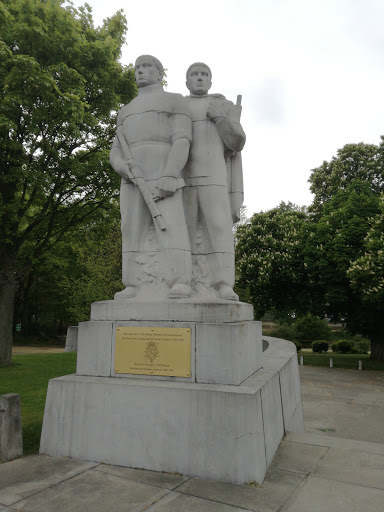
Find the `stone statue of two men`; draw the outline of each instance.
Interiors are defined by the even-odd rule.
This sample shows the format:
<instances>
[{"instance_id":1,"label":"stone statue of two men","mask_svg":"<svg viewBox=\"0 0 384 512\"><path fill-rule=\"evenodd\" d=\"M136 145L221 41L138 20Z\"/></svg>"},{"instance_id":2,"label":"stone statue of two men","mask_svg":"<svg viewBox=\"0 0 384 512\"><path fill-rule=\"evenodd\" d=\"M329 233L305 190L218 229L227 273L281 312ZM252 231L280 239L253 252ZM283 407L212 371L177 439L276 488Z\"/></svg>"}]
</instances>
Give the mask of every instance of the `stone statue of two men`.
<instances>
[{"instance_id":1,"label":"stone statue of two men","mask_svg":"<svg viewBox=\"0 0 384 512\"><path fill-rule=\"evenodd\" d=\"M120 193L122 244L122 279L125 289L115 295L115 299L129 299L137 296L149 299L186 299L190 297L232 300L237 301L238 297L234 291L234 245L232 227L237 219L243 196L242 182L241 151L245 142L245 135L240 123L241 108L218 94L208 95L211 84L212 72L205 63L194 63L188 68L186 85L190 92L188 97L164 91L162 85L164 70L160 61L153 56L142 55L135 62L135 74L139 95L119 111L117 122L117 130L110 157L112 167L122 177Z\"/></svg>"}]
</instances>

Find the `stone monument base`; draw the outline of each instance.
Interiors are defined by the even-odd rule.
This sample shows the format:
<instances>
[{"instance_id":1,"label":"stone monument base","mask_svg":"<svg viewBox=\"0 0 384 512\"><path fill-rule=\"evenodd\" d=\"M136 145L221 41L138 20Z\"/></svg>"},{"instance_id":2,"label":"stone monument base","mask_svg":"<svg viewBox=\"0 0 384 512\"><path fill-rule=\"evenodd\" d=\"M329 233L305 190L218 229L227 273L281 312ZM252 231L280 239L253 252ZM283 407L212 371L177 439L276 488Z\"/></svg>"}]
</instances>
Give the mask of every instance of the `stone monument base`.
<instances>
[{"instance_id":1,"label":"stone monument base","mask_svg":"<svg viewBox=\"0 0 384 512\"><path fill-rule=\"evenodd\" d=\"M143 308L132 301L108 301L94 305L91 321L80 324L79 329L77 374L53 379L49 382L41 441L40 452L55 456L68 456L81 459L159 471L173 472L236 483L256 481L261 484L285 431L304 431L296 350L290 342L269 338L263 358L262 349L261 324L252 320L252 311L248 304L221 302L198 304L190 307L174 302L167 307L163 302L148 304ZM181 377L123 374L115 372L116 328L137 327L186 327L191 334L191 376Z\"/></svg>"}]
</instances>

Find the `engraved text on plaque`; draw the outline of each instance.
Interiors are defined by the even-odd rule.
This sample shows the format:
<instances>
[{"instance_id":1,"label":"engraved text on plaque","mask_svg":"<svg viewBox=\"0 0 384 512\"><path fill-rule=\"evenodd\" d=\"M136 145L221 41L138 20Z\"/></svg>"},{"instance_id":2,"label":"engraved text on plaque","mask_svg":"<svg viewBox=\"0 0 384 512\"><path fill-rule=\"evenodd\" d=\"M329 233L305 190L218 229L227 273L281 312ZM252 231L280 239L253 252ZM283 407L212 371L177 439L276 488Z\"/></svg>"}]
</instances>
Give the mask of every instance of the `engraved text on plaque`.
<instances>
[{"instance_id":1,"label":"engraved text on plaque","mask_svg":"<svg viewBox=\"0 0 384 512\"><path fill-rule=\"evenodd\" d=\"M185 328L136 327L116 327L116 334L115 359L115 373L170 376L191 377L191 329Z\"/></svg>"}]
</instances>

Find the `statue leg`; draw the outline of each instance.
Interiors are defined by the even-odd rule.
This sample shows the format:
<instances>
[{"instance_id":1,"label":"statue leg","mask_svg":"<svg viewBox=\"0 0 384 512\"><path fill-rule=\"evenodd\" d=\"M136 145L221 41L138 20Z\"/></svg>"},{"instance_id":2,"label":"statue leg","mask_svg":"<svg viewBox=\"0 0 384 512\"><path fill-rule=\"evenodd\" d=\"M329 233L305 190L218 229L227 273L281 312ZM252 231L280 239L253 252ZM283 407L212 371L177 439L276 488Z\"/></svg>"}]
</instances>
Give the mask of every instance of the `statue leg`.
<instances>
[{"instance_id":1,"label":"statue leg","mask_svg":"<svg viewBox=\"0 0 384 512\"><path fill-rule=\"evenodd\" d=\"M207 255L208 262L213 286L219 291L219 296L224 299L229 300L238 300L238 296L233 290L235 275L234 242L232 230L233 226L227 187L216 185L207 185L205 186L197 186L198 196L198 200L203 222L209 239L210 250Z\"/></svg>"},{"instance_id":2,"label":"statue leg","mask_svg":"<svg viewBox=\"0 0 384 512\"><path fill-rule=\"evenodd\" d=\"M161 200L157 203L166 227L164 231L157 229L159 243L162 250L162 266L165 280L170 288L168 295L169 298L184 298L189 297L191 291L190 287L192 271L192 265L190 245L185 217L183 202L183 192L180 188L173 196Z\"/></svg>"},{"instance_id":3,"label":"statue leg","mask_svg":"<svg viewBox=\"0 0 384 512\"><path fill-rule=\"evenodd\" d=\"M144 242L150 228L152 219L148 209L138 189L133 184L122 183L120 191L121 229L122 235L122 279L125 289L115 295L115 299L122 299L136 296L137 292L137 265L136 260L138 253L142 251Z\"/></svg>"}]
</instances>

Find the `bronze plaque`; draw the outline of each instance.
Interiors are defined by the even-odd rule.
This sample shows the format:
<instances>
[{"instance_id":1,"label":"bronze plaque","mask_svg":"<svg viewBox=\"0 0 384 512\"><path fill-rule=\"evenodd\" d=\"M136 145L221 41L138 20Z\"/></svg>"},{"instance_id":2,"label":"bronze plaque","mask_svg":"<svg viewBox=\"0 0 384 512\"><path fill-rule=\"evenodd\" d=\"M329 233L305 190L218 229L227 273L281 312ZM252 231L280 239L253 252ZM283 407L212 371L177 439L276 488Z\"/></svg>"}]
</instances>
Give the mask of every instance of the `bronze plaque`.
<instances>
[{"instance_id":1,"label":"bronze plaque","mask_svg":"<svg viewBox=\"0 0 384 512\"><path fill-rule=\"evenodd\" d=\"M115 357L115 373L152 375L186 377L191 377L191 329L187 328L138 327L116 327L116 334Z\"/></svg>"}]
</instances>

